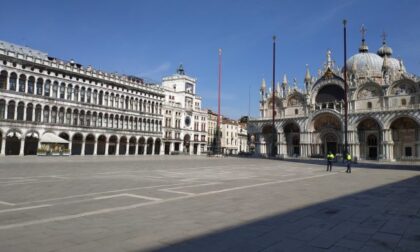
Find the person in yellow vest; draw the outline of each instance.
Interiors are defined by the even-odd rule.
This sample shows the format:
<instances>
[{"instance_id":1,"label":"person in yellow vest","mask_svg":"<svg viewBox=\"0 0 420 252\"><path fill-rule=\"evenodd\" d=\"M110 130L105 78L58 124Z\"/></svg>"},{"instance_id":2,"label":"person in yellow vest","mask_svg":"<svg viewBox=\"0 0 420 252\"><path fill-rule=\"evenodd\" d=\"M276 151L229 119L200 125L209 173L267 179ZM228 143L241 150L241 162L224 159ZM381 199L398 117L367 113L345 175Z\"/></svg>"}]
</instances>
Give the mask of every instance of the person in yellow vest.
<instances>
[{"instance_id":1,"label":"person in yellow vest","mask_svg":"<svg viewBox=\"0 0 420 252\"><path fill-rule=\"evenodd\" d=\"M352 158L351 154L347 152L346 156L345 154L345 159L347 163L347 168L346 173L351 173L351 164Z\"/></svg>"},{"instance_id":2,"label":"person in yellow vest","mask_svg":"<svg viewBox=\"0 0 420 252\"><path fill-rule=\"evenodd\" d=\"M330 171L331 173L332 167L332 162L335 156L334 155L330 150L327 155L327 171Z\"/></svg>"}]
</instances>

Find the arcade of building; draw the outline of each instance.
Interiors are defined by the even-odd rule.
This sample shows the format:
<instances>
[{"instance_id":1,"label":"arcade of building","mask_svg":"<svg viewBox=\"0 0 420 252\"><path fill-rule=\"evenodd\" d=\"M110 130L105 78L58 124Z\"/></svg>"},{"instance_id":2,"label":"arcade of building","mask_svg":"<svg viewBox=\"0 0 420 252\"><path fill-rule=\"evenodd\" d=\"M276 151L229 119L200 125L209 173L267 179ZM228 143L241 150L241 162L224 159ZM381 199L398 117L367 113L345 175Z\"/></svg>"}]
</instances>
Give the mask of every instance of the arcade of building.
<instances>
[{"instance_id":1,"label":"arcade of building","mask_svg":"<svg viewBox=\"0 0 420 252\"><path fill-rule=\"evenodd\" d=\"M50 133L61 138L64 144L50 144L47 151L75 155L157 155L162 154L162 110L164 99L164 94L162 88L156 85L144 84L142 79L136 77L124 76L102 72L91 67L84 68L80 65L72 61L66 62L50 57L46 54L29 48L21 47L5 42L0 42L0 49L0 151L0 155L30 155L42 151L43 136L52 136ZM46 137L45 142L51 143L51 138Z\"/></svg>"}]
</instances>

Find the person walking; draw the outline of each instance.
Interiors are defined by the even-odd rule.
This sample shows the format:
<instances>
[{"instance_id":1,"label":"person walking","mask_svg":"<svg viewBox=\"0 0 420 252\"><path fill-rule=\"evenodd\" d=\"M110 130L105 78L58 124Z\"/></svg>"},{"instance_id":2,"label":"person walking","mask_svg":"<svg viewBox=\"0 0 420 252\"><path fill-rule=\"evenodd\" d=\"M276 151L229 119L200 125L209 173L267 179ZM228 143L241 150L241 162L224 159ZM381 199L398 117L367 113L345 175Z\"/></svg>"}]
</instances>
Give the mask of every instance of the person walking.
<instances>
[{"instance_id":1,"label":"person walking","mask_svg":"<svg viewBox=\"0 0 420 252\"><path fill-rule=\"evenodd\" d=\"M332 162L335 156L334 155L330 150L327 155L327 171L330 171L331 173L332 167Z\"/></svg>"},{"instance_id":2,"label":"person walking","mask_svg":"<svg viewBox=\"0 0 420 252\"><path fill-rule=\"evenodd\" d=\"M345 159L347 163L347 168L346 173L351 173L351 163L352 159L351 154L347 152L345 158Z\"/></svg>"}]
</instances>

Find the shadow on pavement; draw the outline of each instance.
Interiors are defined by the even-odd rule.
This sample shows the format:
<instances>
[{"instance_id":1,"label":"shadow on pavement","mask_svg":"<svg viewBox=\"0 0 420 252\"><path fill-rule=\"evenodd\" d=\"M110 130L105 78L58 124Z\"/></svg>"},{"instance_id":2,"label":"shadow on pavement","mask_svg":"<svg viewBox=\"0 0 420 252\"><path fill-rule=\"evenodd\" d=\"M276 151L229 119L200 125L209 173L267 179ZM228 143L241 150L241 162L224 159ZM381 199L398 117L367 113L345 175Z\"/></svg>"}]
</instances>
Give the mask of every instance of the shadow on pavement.
<instances>
[{"instance_id":1,"label":"shadow on pavement","mask_svg":"<svg viewBox=\"0 0 420 252\"><path fill-rule=\"evenodd\" d=\"M196 237L192 239L184 240L162 247L150 249L152 251L238 251L420 251L420 175L409 179L353 194L274 216L266 218Z\"/></svg>"}]
</instances>

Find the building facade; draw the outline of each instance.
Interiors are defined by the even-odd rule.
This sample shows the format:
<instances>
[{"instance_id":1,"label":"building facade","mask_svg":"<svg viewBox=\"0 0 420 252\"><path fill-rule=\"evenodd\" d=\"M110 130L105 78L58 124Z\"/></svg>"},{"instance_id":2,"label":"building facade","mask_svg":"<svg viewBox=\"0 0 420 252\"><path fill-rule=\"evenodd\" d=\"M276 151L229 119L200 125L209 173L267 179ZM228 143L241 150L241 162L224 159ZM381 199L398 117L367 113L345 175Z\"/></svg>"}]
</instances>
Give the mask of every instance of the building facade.
<instances>
[{"instance_id":1,"label":"building facade","mask_svg":"<svg viewBox=\"0 0 420 252\"><path fill-rule=\"evenodd\" d=\"M355 158L373 160L407 160L420 159L420 78L407 72L402 60L391 57L393 52L384 39L383 44L376 53L369 52L364 36L358 53L346 60L348 91L347 95L348 105L348 136L349 150ZM303 90L297 88L296 81L290 86L285 75L282 83L277 84L275 90L267 89L264 79L260 89L260 117L249 122L248 130L251 135L252 145L257 153L265 155L271 154L298 157L324 157L328 151L341 154L344 152L344 80L343 69L337 68L328 50L326 62L316 77L312 77L307 66ZM275 129L272 125L273 101L275 105Z\"/></svg>"},{"instance_id":2,"label":"building facade","mask_svg":"<svg viewBox=\"0 0 420 252\"><path fill-rule=\"evenodd\" d=\"M241 123L241 122L224 117L223 116L220 122L220 143L221 153L231 155L239 154L241 152L249 152L248 144L248 140L247 129L246 123ZM217 127L217 119L218 115L212 111L208 109L208 150L212 153L215 146L214 141L217 139L215 139Z\"/></svg>"},{"instance_id":3,"label":"building facade","mask_svg":"<svg viewBox=\"0 0 420 252\"><path fill-rule=\"evenodd\" d=\"M202 102L201 97L196 94L196 79L186 75L182 65L177 70L176 74L163 78L162 85L165 96L165 100L163 108L164 114L163 134L164 150L164 154L177 154L179 153L199 155L207 151L207 111L201 109Z\"/></svg>"},{"instance_id":4,"label":"building facade","mask_svg":"<svg viewBox=\"0 0 420 252\"><path fill-rule=\"evenodd\" d=\"M49 56L43 52L5 42L0 43L0 155L31 155L46 151L53 153L80 155L154 155L163 154L162 134L163 106L165 95L163 89L157 85L148 85L140 78L132 76L124 76L100 71L89 66L85 67L72 61L64 61ZM50 143L51 149L45 150L41 149L41 143ZM53 144L57 139L57 145Z\"/></svg>"}]
</instances>

